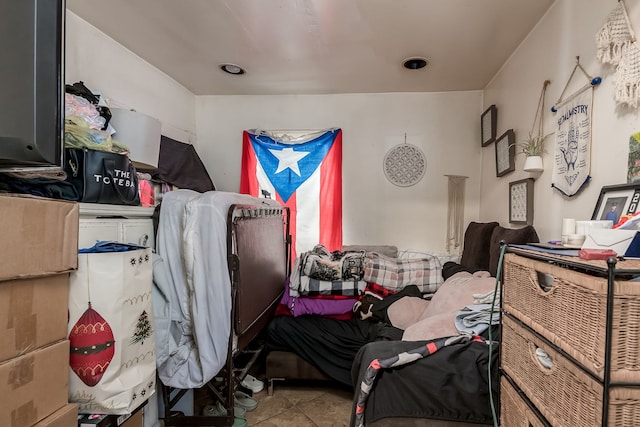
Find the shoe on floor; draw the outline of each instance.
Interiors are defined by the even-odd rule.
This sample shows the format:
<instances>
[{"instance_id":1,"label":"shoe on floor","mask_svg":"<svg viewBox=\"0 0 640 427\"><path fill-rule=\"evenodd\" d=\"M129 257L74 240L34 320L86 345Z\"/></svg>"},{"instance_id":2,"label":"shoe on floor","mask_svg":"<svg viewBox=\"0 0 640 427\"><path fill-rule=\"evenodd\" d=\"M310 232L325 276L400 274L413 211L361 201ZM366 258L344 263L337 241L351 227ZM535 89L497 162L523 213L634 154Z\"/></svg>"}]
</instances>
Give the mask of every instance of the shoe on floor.
<instances>
[{"instance_id":1,"label":"shoe on floor","mask_svg":"<svg viewBox=\"0 0 640 427\"><path fill-rule=\"evenodd\" d=\"M233 422L232 427L247 427L248 424L246 419L245 418L241 418L236 416L234 419L234 424Z\"/></svg>"},{"instance_id":2,"label":"shoe on floor","mask_svg":"<svg viewBox=\"0 0 640 427\"><path fill-rule=\"evenodd\" d=\"M222 403L219 402L215 405L206 405L202 411L204 416L226 416L227 412ZM234 405L234 416L237 418L245 418L246 414L246 409L238 405Z\"/></svg>"},{"instance_id":3,"label":"shoe on floor","mask_svg":"<svg viewBox=\"0 0 640 427\"><path fill-rule=\"evenodd\" d=\"M239 406L243 408L247 411L252 411L257 408L258 402L256 399L241 391L236 391L234 399L235 401L235 407Z\"/></svg>"},{"instance_id":4,"label":"shoe on floor","mask_svg":"<svg viewBox=\"0 0 640 427\"><path fill-rule=\"evenodd\" d=\"M241 383L242 386L255 393L257 393L263 390L264 388L264 382L259 380L253 376L248 374L247 374Z\"/></svg>"}]
</instances>

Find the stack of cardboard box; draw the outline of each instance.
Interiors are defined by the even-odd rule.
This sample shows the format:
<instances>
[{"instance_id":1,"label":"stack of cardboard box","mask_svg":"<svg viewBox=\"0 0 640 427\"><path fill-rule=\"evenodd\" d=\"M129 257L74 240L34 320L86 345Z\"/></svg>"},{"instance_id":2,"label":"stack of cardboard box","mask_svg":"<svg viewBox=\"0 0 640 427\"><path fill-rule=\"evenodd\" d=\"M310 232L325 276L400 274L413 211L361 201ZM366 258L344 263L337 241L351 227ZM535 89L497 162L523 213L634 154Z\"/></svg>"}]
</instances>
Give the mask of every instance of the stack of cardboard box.
<instances>
[{"instance_id":1,"label":"stack of cardboard box","mask_svg":"<svg viewBox=\"0 0 640 427\"><path fill-rule=\"evenodd\" d=\"M78 207L76 203L41 198L0 195L0 397L0 426L15 427L35 426L42 427L68 427L77 424L77 405L68 403L69 361L69 343L67 339L69 272L77 268Z\"/></svg>"}]
</instances>

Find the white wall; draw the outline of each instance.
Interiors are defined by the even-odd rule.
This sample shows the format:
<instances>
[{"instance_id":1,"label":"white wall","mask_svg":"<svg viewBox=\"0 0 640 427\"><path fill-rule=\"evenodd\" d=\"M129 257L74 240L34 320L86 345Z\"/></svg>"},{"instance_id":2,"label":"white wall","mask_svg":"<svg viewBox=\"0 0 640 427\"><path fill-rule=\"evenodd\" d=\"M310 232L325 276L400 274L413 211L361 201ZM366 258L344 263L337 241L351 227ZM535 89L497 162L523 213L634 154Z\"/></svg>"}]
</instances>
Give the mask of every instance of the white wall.
<instances>
[{"instance_id":1,"label":"white wall","mask_svg":"<svg viewBox=\"0 0 640 427\"><path fill-rule=\"evenodd\" d=\"M467 220L478 218L480 175L479 113L482 95L479 91L471 92L391 94L298 95L284 96L216 96L198 97L197 103L199 152L219 190L239 191L242 131L248 129L324 129L339 126L343 131L343 244L394 244L401 248L444 251L446 233L447 195L447 174L467 175L465 216ZM404 142L407 134L407 142L420 148L427 156L427 172L419 183L410 187L398 187L388 182L383 173L383 159L389 149Z\"/></svg>"},{"instance_id":2,"label":"white wall","mask_svg":"<svg viewBox=\"0 0 640 427\"><path fill-rule=\"evenodd\" d=\"M481 91L442 93L269 96L222 96L196 97L176 82L71 12L67 11L66 50L66 83L82 81L92 90L101 91L111 107L131 108L159 119L163 125L163 134L182 141L194 143L217 188L226 191L239 191L242 130L254 128L273 129L322 129L340 126L343 130L343 215L344 243L396 244L400 248L443 252L445 247L447 204L447 174L470 176L466 183L465 222L478 219L479 213L480 172L478 132L482 95ZM397 187L387 181L382 170L384 155L394 146L405 142L406 132L406 142L420 147L427 157L427 171L422 180L413 187Z\"/></svg>"},{"instance_id":3,"label":"white wall","mask_svg":"<svg viewBox=\"0 0 640 427\"><path fill-rule=\"evenodd\" d=\"M534 224L542 240L559 239L562 217L590 219L602 186L626 183L628 144L630 135L640 130L640 111L622 108L615 103L613 96L614 68L600 64L596 59L595 35L617 3L609 0L558 0L502 68L485 90L484 108L496 103L498 111L498 135L510 128L515 129L517 141L521 141L531 129L543 81L550 80L545 103L544 133L553 132L555 117L549 108L559 99L579 56L581 64L591 76L602 76L603 82L594 90L591 156L591 183L577 195L567 198L551 188L554 136L550 137L547 152L544 156L545 169L542 174L533 175L522 171L524 156L516 156L516 171L499 178L495 176L494 144L482 149L482 186L480 196L480 220L497 220L505 226L508 222L508 182L534 176ZM627 8L636 31L640 31L640 2L626 1ZM563 99L587 82L586 77L577 69Z\"/></svg>"},{"instance_id":4,"label":"white wall","mask_svg":"<svg viewBox=\"0 0 640 427\"><path fill-rule=\"evenodd\" d=\"M162 122L162 133L167 136L185 142L195 143L196 127L195 96L180 84L71 12L67 10L66 19L65 82L69 84L81 81L91 90L101 92L110 107L132 109L158 119Z\"/></svg>"}]
</instances>

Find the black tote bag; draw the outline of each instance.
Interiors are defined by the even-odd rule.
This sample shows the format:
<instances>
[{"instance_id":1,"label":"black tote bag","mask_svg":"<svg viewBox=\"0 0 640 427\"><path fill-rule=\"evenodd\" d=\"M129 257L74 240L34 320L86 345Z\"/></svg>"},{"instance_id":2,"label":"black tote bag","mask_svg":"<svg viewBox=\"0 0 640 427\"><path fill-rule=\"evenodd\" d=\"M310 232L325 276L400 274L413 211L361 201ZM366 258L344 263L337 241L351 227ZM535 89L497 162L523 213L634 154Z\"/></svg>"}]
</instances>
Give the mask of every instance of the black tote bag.
<instances>
[{"instance_id":1,"label":"black tote bag","mask_svg":"<svg viewBox=\"0 0 640 427\"><path fill-rule=\"evenodd\" d=\"M85 148L80 149L72 148L65 148L64 168L67 175L67 180L77 188L82 202L140 206L138 182L136 170L127 155Z\"/></svg>"}]
</instances>

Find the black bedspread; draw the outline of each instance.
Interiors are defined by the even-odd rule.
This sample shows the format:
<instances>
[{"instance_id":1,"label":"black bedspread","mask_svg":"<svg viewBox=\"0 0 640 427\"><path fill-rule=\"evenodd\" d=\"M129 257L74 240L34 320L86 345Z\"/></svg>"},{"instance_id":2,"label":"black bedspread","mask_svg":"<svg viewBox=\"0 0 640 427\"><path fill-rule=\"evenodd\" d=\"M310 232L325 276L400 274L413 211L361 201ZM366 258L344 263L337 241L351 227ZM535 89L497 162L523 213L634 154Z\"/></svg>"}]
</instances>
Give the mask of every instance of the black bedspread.
<instances>
[{"instance_id":1,"label":"black bedspread","mask_svg":"<svg viewBox=\"0 0 640 427\"><path fill-rule=\"evenodd\" d=\"M374 322L356 319L342 320L312 316L291 317L287 316L276 316L267 327L266 351L292 351L333 379L347 386L352 386L351 374L352 364L356 355L363 345L378 340L392 340L401 339L402 331L382 322Z\"/></svg>"},{"instance_id":2,"label":"black bedspread","mask_svg":"<svg viewBox=\"0 0 640 427\"><path fill-rule=\"evenodd\" d=\"M366 404L364 420L369 423L388 417L410 417L492 424L492 415L489 396L488 366L489 360L488 344L477 342L467 342L446 347L425 358L404 366L380 371ZM357 354L353 364L352 376L353 386L358 388L370 362L375 359L383 359L414 348L427 342L390 341L367 343ZM494 343L492 351L492 389L496 413L498 413L498 344ZM353 415L350 424L355 424Z\"/></svg>"},{"instance_id":3,"label":"black bedspread","mask_svg":"<svg viewBox=\"0 0 640 427\"><path fill-rule=\"evenodd\" d=\"M424 358L408 364L380 371L366 402L364 421L370 423L387 418L418 418L481 424L493 424L489 393L489 345L485 342L470 341L464 343L447 346ZM343 384L358 388L370 362L375 359L385 359L425 344L429 341L401 341L403 331L387 324L386 309L390 303L404 295L394 295L383 300L381 304L371 310L374 315L367 320L338 320L314 316L276 316L267 327L266 350L294 352L328 376ZM493 333L491 385L496 414L498 412L498 355L499 327L493 327ZM355 420L353 416L350 423L353 427Z\"/></svg>"}]
</instances>

